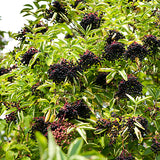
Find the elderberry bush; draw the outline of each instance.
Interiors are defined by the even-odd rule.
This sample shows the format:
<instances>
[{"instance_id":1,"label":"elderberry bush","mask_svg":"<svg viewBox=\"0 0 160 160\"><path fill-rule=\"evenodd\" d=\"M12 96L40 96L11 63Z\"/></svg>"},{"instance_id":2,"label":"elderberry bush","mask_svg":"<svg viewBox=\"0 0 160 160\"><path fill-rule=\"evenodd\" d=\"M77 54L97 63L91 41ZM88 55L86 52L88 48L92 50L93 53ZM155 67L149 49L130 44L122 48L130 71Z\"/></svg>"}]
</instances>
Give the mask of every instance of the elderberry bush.
<instances>
[{"instance_id":1,"label":"elderberry bush","mask_svg":"<svg viewBox=\"0 0 160 160\"><path fill-rule=\"evenodd\" d=\"M115 41L117 41L121 39L125 39L125 36L122 36L124 35L119 32L115 30L109 30L109 34L106 40L107 44L109 45Z\"/></svg>"},{"instance_id":2,"label":"elderberry bush","mask_svg":"<svg viewBox=\"0 0 160 160\"><path fill-rule=\"evenodd\" d=\"M138 42L133 42L130 46L129 44L129 48L128 46L127 49L125 53L124 54L125 58L128 59L132 59L130 60L135 61L136 58L139 58L140 62L141 61L149 54L147 49L143 46L142 45L137 43Z\"/></svg>"},{"instance_id":3,"label":"elderberry bush","mask_svg":"<svg viewBox=\"0 0 160 160\"><path fill-rule=\"evenodd\" d=\"M125 51L124 45L121 43L117 42L113 42L109 45L106 45L105 47L105 51L103 53L103 58L104 58L109 61L114 61L122 57L122 56Z\"/></svg>"},{"instance_id":4,"label":"elderberry bush","mask_svg":"<svg viewBox=\"0 0 160 160\"><path fill-rule=\"evenodd\" d=\"M84 29L85 31L90 24L91 26L91 30L96 29L100 27L101 19L101 17L98 17L98 15L96 11L95 13L91 13L85 14L85 15L81 21L80 24Z\"/></svg>"},{"instance_id":5,"label":"elderberry bush","mask_svg":"<svg viewBox=\"0 0 160 160\"><path fill-rule=\"evenodd\" d=\"M82 55L80 55L80 58L78 62L78 66L83 70L85 70L91 67L92 65L100 63L100 60L98 56L97 56L92 52L88 50Z\"/></svg>"},{"instance_id":6,"label":"elderberry bush","mask_svg":"<svg viewBox=\"0 0 160 160\"><path fill-rule=\"evenodd\" d=\"M142 89L143 85L138 81L137 82L137 78L131 74L129 76L128 74L128 79L127 81L123 80L122 79L119 83L118 90L118 92L114 95L120 98L127 98L126 94L128 94L134 97L135 97L142 94L141 91L142 93Z\"/></svg>"},{"instance_id":7,"label":"elderberry bush","mask_svg":"<svg viewBox=\"0 0 160 160\"><path fill-rule=\"evenodd\" d=\"M71 82L73 83L74 80L72 79L77 79L78 77L78 71L81 72L81 71L80 67L73 64L73 62L68 61L64 59L59 63L51 65L48 71L49 79L50 79L54 80L52 81L58 84L59 83L64 82L66 78Z\"/></svg>"}]
</instances>

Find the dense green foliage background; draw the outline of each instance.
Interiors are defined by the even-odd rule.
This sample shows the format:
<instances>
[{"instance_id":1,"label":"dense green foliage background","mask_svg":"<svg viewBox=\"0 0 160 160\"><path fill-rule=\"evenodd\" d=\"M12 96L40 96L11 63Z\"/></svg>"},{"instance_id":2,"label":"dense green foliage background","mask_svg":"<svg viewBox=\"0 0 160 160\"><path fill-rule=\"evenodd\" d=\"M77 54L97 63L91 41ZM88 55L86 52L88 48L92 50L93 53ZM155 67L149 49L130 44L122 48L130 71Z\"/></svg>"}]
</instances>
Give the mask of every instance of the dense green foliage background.
<instances>
[{"instance_id":1,"label":"dense green foliage background","mask_svg":"<svg viewBox=\"0 0 160 160\"><path fill-rule=\"evenodd\" d=\"M59 160L64 159L74 160L93 159L99 160L104 159L131 159L142 160L160 159L160 89L159 85L160 79L160 4L158 0L146 1L110 0L90 0L80 1L68 0L51 2L51 0L34 0L32 4L26 4L21 12L26 18L30 15L34 17L34 21L30 20L19 33L11 33L11 36L19 41L19 46L15 48L12 52L6 53L0 64L0 113L6 117L0 120L0 159L10 160L15 159L28 160L32 159L51 160L55 159ZM154 41L148 42L145 41L145 37L152 37ZM114 46L123 48L118 50L114 49ZM123 52L119 57L115 58L122 50ZM117 34L121 34L122 38L117 38Z\"/></svg>"}]
</instances>

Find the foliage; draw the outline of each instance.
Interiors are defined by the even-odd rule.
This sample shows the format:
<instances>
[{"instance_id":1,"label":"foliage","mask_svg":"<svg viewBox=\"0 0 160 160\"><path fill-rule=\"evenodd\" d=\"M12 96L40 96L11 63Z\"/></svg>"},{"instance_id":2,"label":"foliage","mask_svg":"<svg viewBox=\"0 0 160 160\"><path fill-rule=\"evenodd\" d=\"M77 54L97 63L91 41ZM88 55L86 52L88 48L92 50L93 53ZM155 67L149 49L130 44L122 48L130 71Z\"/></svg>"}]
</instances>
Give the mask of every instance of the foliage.
<instances>
[{"instance_id":1,"label":"foliage","mask_svg":"<svg viewBox=\"0 0 160 160\"><path fill-rule=\"evenodd\" d=\"M19 46L15 48L12 52L6 54L5 58L1 60L0 68L0 111L1 115L0 124L0 159L43 160L67 160L104 159L113 160L138 159L136 160L160 159L160 89L159 85L160 79L160 65L159 61L160 53L160 3L156 0L148 1L107 0L109 1L85 0L66 0L62 1L40 0L34 0L32 4L26 4L21 12L25 18L30 15L34 17L34 21L28 20L20 32L12 34L12 37L19 41Z\"/></svg>"}]
</instances>

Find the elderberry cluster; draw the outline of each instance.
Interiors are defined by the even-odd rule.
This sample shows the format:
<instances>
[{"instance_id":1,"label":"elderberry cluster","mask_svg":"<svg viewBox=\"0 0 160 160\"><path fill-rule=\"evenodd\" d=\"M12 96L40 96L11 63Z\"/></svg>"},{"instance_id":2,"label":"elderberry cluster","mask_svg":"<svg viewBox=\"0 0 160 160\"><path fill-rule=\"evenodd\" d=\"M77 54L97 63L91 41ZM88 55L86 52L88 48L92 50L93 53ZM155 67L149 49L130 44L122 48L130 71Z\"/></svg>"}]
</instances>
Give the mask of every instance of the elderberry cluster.
<instances>
[{"instance_id":1,"label":"elderberry cluster","mask_svg":"<svg viewBox=\"0 0 160 160\"><path fill-rule=\"evenodd\" d=\"M80 60L79 58L78 65L79 65L81 69L85 70L91 67L92 65L100 63L100 61L99 57L98 57L93 53L91 51L87 50L86 53L85 51L83 55L80 55Z\"/></svg>"},{"instance_id":2,"label":"elderberry cluster","mask_svg":"<svg viewBox=\"0 0 160 160\"><path fill-rule=\"evenodd\" d=\"M121 39L124 39L126 37L124 36L119 32L115 30L109 30L109 34L107 39L106 40L107 44L109 45L115 41L117 41Z\"/></svg>"},{"instance_id":3,"label":"elderberry cluster","mask_svg":"<svg viewBox=\"0 0 160 160\"><path fill-rule=\"evenodd\" d=\"M113 126L112 121L111 123L110 119L100 119L96 122L97 124L96 128L97 130L102 129L107 129L104 131L108 133L109 132L110 132Z\"/></svg>"},{"instance_id":4,"label":"elderberry cluster","mask_svg":"<svg viewBox=\"0 0 160 160\"><path fill-rule=\"evenodd\" d=\"M122 57L122 56L125 51L124 44L117 42L113 41L115 42L113 42L110 44L105 46L105 50L103 54L103 56L106 60L110 61L114 61Z\"/></svg>"},{"instance_id":5,"label":"elderberry cluster","mask_svg":"<svg viewBox=\"0 0 160 160\"><path fill-rule=\"evenodd\" d=\"M157 53L158 49L159 46L160 48L160 40L158 40L156 36L152 35L145 35L142 41L144 44L144 48L145 46L148 50L150 54L154 54Z\"/></svg>"},{"instance_id":6,"label":"elderberry cluster","mask_svg":"<svg viewBox=\"0 0 160 160\"><path fill-rule=\"evenodd\" d=\"M75 128L75 125L69 122L63 120L60 120L56 121L52 123L47 127L50 128L53 135L57 144L63 148L67 145L68 145L72 142L70 141L76 137L76 133L75 130L72 130L69 134L68 132L68 128ZM47 132L46 135L47 137Z\"/></svg>"},{"instance_id":7,"label":"elderberry cluster","mask_svg":"<svg viewBox=\"0 0 160 160\"><path fill-rule=\"evenodd\" d=\"M85 14L84 18L81 20L80 24L84 29L85 31L90 24L91 26L91 30L96 29L100 27L101 17L98 17L98 15L95 11L95 13L91 13Z\"/></svg>"},{"instance_id":8,"label":"elderberry cluster","mask_svg":"<svg viewBox=\"0 0 160 160\"><path fill-rule=\"evenodd\" d=\"M45 117L35 117L34 120L34 124L33 122L32 127L30 131L31 135L31 138L34 139L35 139L35 131L37 131L41 132L44 136L47 132L47 128L50 123L49 122L45 122Z\"/></svg>"},{"instance_id":9,"label":"elderberry cluster","mask_svg":"<svg viewBox=\"0 0 160 160\"><path fill-rule=\"evenodd\" d=\"M128 46L126 52L125 51L124 55L126 59L132 59L130 60L135 61L135 58L139 58L140 62L141 61L148 55L148 52L146 48L140 44L136 43L138 42L133 42L132 44Z\"/></svg>"},{"instance_id":10,"label":"elderberry cluster","mask_svg":"<svg viewBox=\"0 0 160 160\"><path fill-rule=\"evenodd\" d=\"M8 73L13 69L14 69L18 66L14 65L13 66L7 69L6 69L3 67L0 68L0 76Z\"/></svg>"},{"instance_id":11,"label":"elderberry cluster","mask_svg":"<svg viewBox=\"0 0 160 160\"><path fill-rule=\"evenodd\" d=\"M123 150L120 155L120 156L117 157L116 160L135 160L135 158L129 153L127 152L129 151Z\"/></svg>"},{"instance_id":12,"label":"elderberry cluster","mask_svg":"<svg viewBox=\"0 0 160 160\"><path fill-rule=\"evenodd\" d=\"M81 72L81 71L80 67L73 64L73 62L68 61L64 59L61 62L56 64L50 65L50 67L48 71L49 79L50 79L54 80L52 81L58 84L59 83L64 82L66 78L71 82L73 82L74 79L77 79L78 75L78 71Z\"/></svg>"},{"instance_id":13,"label":"elderberry cluster","mask_svg":"<svg viewBox=\"0 0 160 160\"><path fill-rule=\"evenodd\" d=\"M3 104L7 107L7 111L8 110L12 108L16 108L17 110L10 113L5 116L5 119L7 123L13 122L16 123L17 121L17 111L21 111L22 110L19 106L19 103L9 103L3 102Z\"/></svg>"},{"instance_id":14,"label":"elderberry cluster","mask_svg":"<svg viewBox=\"0 0 160 160\"><path fill-rule=\"evenodd\" d=\"M155 154L158 154L160 151L160 136L158 135L157 135L153 138L152 142L151 149Z\"/></svg>"},{"instance_id":15,"label":"elderberry cluster","mask_svg":"<svg viewBox=\"0 0 160 160\"><path fill-rule=\"evenodd\" d=\"M64 107L60 109L58 114L57 115L58 118L61 119L67 119L68 117L69 121L71 119L78 119L78 117L85 118L83 119L90 118L90 116L91 112L87 105L82 101L84 100L79 100L77 101L76 102L71 104L71 105L68 103L67 103L63 106Z\"/></svg>"},{"instance_id":16,"label":"elderberry cluster","mask_svg":"<svg viewBox=\"0 0 160 160\"><path fill-rule=\"evenodd\" d=\"M135 97L136 96L141 95L143 85L139 82L138 82L136 77L131 74L129 76L128 74L128 79L126 82L124 79L120 81L118 88L118 92L114 95L117 96L120 98L127 98L126 94L128 94Z\"/></svg>"},{"instance_id":17,"label":"elderberry cluster","mask_svg":"<svg viewBox=\"0 0 160 160\"><path fill-rule=\"evenodd\" d=\"M46 9L44 15L45 19L49 20L52 19L52 18L55 12L57 14L56 17L56 21L60 23L63 23L65 21L63 17L60 15L63 14L66 16L67 16L67 12L63 4L58 1L55 1L51 3L50 3L49 7L50 5L49 9Z\"/></svg>"},{"instance_id":18,"label":"elderberry cluster","mask_svg":"<svg viewBox=\"0 0 160 160\"><path fill-rule=\"evenodd\" d=\"M98 73L98 74L96 78L95 83L97 85L103 86L101 87L105 89L106 87L106 76L109 74L106 72L102 72Z\"/></svg>"},{"instance_id":19,"label":"elderberry cluster","mask_svg":"<svg viewBox=\"0 0 160 160\"><path fill-rule=\"evenodd\" d=\"M38 50L32 47L30 48L29 49L22 57L21 61L23 64L27 64L28 65L34 54L35 54L39 51Z\"/></svg>"}]
</instances>

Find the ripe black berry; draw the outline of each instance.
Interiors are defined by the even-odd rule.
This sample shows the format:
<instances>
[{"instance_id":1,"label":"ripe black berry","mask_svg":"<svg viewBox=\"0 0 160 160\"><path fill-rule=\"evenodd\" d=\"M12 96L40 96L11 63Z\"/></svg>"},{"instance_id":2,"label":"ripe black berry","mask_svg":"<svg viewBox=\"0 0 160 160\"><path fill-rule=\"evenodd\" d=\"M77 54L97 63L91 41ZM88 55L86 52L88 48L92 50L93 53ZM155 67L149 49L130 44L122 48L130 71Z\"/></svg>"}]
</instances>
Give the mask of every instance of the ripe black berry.
<instances>
[{"instance_id":1,"label":"ripe black berry","mask_svg":"<svg viewBox=\"0 0 160 160\"><path fill-rule=\"evenodd\" d=\"M143 40L142 40L144 44L144 47L146 47L150 53L150 54L154 54L157 53L158 49L159 46L160 48L160 40L158 40L156 36L152 35L148 35L144 36Z\"/></svg>"},{"instance_id":2,"label":"ripe black berry","mask_svg":"<svg viewBox=\"0 0 160 160\"><path fill-rule=\"evenodd\" d=\"M87 26L91 25L91 30L94 29L96 29L100 27L101 17L98 17L98 15L95 11L95 13L91 13L85 14L84 18L81 20L80 24L84 29L85 31L87 28Z\"/></svg>"},{"instance_id":3,"label":"ripe black berry","mask_svg":"<svg viewBox=\"0 0 160 160\"><path fill-rule=\"evenodd\" d=\"M109 35L107 36L109 36L106 40L107 44L111 44L112 42L117 41L120 39L124 39L126 37L124 36L119 32L115 30L109 30Z\"/></svg>"},{"instance_id":4,"label":"ripe black berry","mask_svg":"<svg viewBox=\"0 0 160 160\"><path fill-rule=\"evenodd\" d=\"M78 65L79 65L81 69L85 70L89 68L94 64L96 64L100 63L100 61L99 57L98 57L93 53L91 51L87 50L86 53L85 51L83 55L80 55L80 60L79 58Z\"/></svg>"},{"instance_id":5,"label":"ripe black berry","mask_svg":"<svg viewBox=\"0 0 160 160\"><path fill-rule=\"evenodd\" d=\"M125 49L123 44L118 42L113 42L109 45L106 45L105 48L105 52L103 53L103 57L107 60L112 61L116 60L122 57L122 56L125 51Z\"/></svg>"},{"instance_id":6,"label":"ripe black berry","mask_svg":"<svg viewBox=\"0 0 160 160\"><path fill-rule=\"evenodd\" d=\"M135 158L129 153L127 152L129 151L123 150L120 155L120 156L117 157L116 160L135 160Z\"/></svg>"},{"instance_id":7,"label":"ripe black berry","mask_svg":"<svg viewBox=\"0 0 160 160\"><path fill-rule=\"evenodd\" d=\"M75 110L76 110L79 117L86 119L86 118L90 118L91 111L90 111L89 107L85 104L83 100L79 100L77 101L72 105Z\"/></svg>"},{"instance_id":8,"label":"ripe black berry","mask_svg":"<svg viewBox=\"0 0 160 160\"><path fill-rule=\"evenodd\" d=\"M106 72L100 72L100 74L99 72L95 81L95 84L98 85L103 86L101 87L105 89L106 87L106 76L109 74Z\"/></svg>"},{"instance_id":9,"label":"ripe black berry","mask_svg":"<svg viewBox=\"0 0 160 160\"><path fill-rule=\"evenodd\" d=\"M47 132L47 128L50 123L49 122L45 122L45 117L35 117L34 119L34 123L32 125L31 132L30 130L31 136L32 137L30 138L35 139L35 131L37 131L41 132L44 136Z\"/></svg>"},{"instance_id":10,"label":"ripe black berry","mask_svg":"<svg viewBox=\"0 0 160 160\"><path fill-rule=\"evenodd\" d=\"M156 154L158 154L160 151L160 135L156 135L153 139L152 141L151 150Z\"/></svg>"},{"instance_id":11,"label":"ripe black berry","mask_svg":"<svg viewBox=\"0 0 160 160\"><path fill-rule=\"evenodd\" d=\"M58 118L61 119L67 119L68 117L69 121L71 119L77 119L78 115L78 113L76 109L68 103L67 103L63 106L64 107L60 109L58 114L57 115Z\"/></svg>"},{"instance_id":12,"label":"ripe black berry","mask_svg":"<svg viewBox=\"0 0 160 160\"><path fill-rule=\"evenodd\" d=\"M120 81L118 88L118 91L115 96L118 96L120 98L127 98L126 94L128 94L135 97L136 96L141 95L142 89L142 84L136 80L138 79L132 75L128 75L128 80L126 81L124 80Z\"/></svg>"},{"instance_id":13,"label":"ripe black berry","mask_svg":"<svg viewBox=\"0 0 160 160\"><path fill-rule=\"evenodd\" d=\"M23 64L27 64L28 65L34 54L35 54L39 51L38 50L32 47L30 48L29 49L22 57L21 61Z\"/></svg>"},{"instance_id":14,"label":"ripe black berry","mask_svg":"<svg viewBox=\"0 0 160 160\"><path fill-rule=\"evenodd\" d=\"M63 60L59 63L51 65L48 71L49 79L51 79L54 81L52 82L59 83L64 82L66 78L71 82L73 82L74 77L76 79L78 76L78 71L80 71L80 68L79 67L74 65L73 62L70 62L64 59L65 60Z\"/></svg>"},{"instance_id":15,"label":"ripe black berry","mask_svg":"<svg viewBox=\"0 0 160 160\"><path fill-rule=\"evenodd\" d=\"M126 58L126 59L130 58L133 62L134 61L136 60L134 59L138 57L141 62L144 58L145 57L148 55L148 52L146 48L140 44L136 43L138 42L133 42L127 49L127 50L124 54L124 55Z\"/></svg>"}]
</instances>

